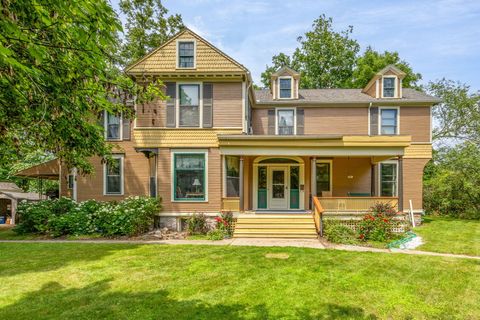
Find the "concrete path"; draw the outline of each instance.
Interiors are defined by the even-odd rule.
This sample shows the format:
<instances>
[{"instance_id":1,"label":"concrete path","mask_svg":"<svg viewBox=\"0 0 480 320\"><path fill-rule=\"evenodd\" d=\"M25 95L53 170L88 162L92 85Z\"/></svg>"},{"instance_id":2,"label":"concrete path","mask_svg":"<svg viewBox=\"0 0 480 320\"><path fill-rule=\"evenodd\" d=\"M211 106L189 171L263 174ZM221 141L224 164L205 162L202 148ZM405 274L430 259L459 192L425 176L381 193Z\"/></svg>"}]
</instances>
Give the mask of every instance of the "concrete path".
<instances>
[{"instance_id":1,"label":"concrete path","mask_svg":"<svg viewBox=\"0 0 480 320\"><path fill-rule=\"evenodd\" d=\"M269 247L296 247L320 249L349 251L356 252L374 252L379 253L402 254L414 255L433 256L453 258L460 258L480 260L480 256L472 256L459 254L439 253L415 250L393 249L384 249L347 245L325 244L316 239L280 239L258 238L237 238L233 239L227 239L218 241L202 240L0 240L0 243L79 243L102 244L146 244L169 245L203 245L226 246L246 246Z\"/></svg>"}]
</instances>

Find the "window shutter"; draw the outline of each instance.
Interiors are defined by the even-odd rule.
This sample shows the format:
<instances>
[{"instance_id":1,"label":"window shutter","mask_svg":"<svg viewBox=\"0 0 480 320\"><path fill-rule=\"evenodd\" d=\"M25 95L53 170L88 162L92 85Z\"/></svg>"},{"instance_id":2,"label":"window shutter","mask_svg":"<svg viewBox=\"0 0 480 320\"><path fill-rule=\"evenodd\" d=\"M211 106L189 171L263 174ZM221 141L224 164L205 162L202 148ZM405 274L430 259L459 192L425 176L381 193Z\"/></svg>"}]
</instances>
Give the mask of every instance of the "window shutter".
<instances>
[{"instance_id":1,"label":"window shutter","mask_svg":"<svg viewBox=\"0 0 480 320\"><path fill-rule=\"evenodd\" d=\"M104 128L105 130L105 111L103 111L99 114L98 119L98 125Z\"/></svg>"},{"instance_id":2,"label":"window shutter","mask_svg":"<svg viewBox=\"0 0 480 320\"><path fill-rule=\"evenodd\" d=\"M213 84L211 83L204 83L203 86L203 127L208 128L214 127L213 126Z\"/></svg>"},{"instance_id":3,"label":"window shutter","mask_svg":"<svg viewBox=\"0 0 480 320\"><path fill-rule=\"evenodd\" d=\"M166 106L166 118L167 118L166 122L166 126L169 127L176 127L176 83L174 82L169 82L165 84L166 86L166 95L170 97L167 101Z\"/></svg>"},{"instance_id":4,"label":"window shutter","mask_svg":"<svg viewBox=\"0 0 480 320\"><path fill-rule=\"evenodd\" d=\"M130 140L131 138L131 120L129 119L123 119L123 126L122 130L123 136L123 140Z\"/></svg>"},{"instance_id":5,"label":"window shutter","mask_svg":"<svg viewBox=\"0 0 480 320\"><path fill-rule=\"evenodd\" d=\"M275 135L275 109L269 109L268 112L268 135Z\"/></svg>"},{"instance_id":6,"label":"window shutter","mask_svg":"<svg viewBox=\"0 0 480 320\"><path fill-rule=\"evenodd\" d=\"M296 126L297 124L296 130L296 134L299 135L303 135L304 133L304 109L297 109L296 112Z\"/></svg>"},{"instance_id":7,"label":"window shutter","mask_svg":"<svg viewBox=\"0 0 480 320\"><path fill-rule=\"evenodd\" d=\"M370 134L371 136L378 135L378 125L379 127L378 120L378 111L379 113L378 107L371 107L370 110Z\"/></svg>"}]
</instances>

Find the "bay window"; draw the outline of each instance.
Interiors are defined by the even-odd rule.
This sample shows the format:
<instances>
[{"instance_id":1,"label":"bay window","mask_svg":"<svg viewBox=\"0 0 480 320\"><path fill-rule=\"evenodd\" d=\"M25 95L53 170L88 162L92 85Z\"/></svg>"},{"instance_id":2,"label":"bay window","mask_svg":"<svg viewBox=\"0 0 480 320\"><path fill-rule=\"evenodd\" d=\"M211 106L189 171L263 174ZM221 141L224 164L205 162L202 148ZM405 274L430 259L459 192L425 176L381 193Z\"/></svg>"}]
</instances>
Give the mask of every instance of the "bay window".
<instances>
[{"instance_id":1,"label":"bay window","mask_svg":"<svg viewBox=\"0 0 480 320\"><path fill-rule=\"evenodd\" d=\"M206 201L206 153L173 153L173 189L174 200L187 201Z\"/></svg>"},{"instance_id":2,"label":"bay window","mask_svg":"<svg viewBox=\"0 0 480 320\"><path fill-rule=\"evenodd\" d=\"M200 123L200 111L199 113L200 105L200 86L196 84L184 84L179 86L180 97L179 106L179 126L186 127L199 127Z\"/></svg>"}]
</instances>

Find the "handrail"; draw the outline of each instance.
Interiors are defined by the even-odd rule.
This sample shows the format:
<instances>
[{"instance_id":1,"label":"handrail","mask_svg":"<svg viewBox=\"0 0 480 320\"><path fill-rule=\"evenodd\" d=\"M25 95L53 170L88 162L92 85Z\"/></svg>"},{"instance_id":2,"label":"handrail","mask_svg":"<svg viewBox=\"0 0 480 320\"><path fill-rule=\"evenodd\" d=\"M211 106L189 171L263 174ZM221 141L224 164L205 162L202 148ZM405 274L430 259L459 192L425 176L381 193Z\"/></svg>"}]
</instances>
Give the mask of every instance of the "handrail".
<instances>
[{"instance_id":1,"label":"handrail","mask_svg":"<svg viewBox=\"0 0 480 320\"><path fill-rule=\"evenodd\" d=\"M394 200L399 198L400 197L382 196L355 196L337 197L323 197L322 195L321 199L390 199Z\"/></svg>"},{"instance_id":2,"label":"handrail","mask_svg":"<svg viewBox=\"0 0 480 320\"><path fill-rule=\"evenodd\" d=\"M325 211L322 206L317 196L314 196L313 199L314 208L313 212L312 212L315 225L317 232L320 236L321 237L323 237L323 212Z\"/></svg>"}]
</instances>

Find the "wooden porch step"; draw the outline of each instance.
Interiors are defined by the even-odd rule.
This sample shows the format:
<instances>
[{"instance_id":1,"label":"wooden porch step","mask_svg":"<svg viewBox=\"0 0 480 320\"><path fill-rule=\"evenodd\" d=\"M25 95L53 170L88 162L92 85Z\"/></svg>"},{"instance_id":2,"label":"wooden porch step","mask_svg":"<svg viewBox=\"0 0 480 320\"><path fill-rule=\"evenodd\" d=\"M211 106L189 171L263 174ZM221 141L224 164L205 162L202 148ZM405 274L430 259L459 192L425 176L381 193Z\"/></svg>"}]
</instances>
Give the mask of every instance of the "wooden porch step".
<instances>
[{"instance_id":1,"label":"wooden porch step","mask_svg":"<svg viewBox=\"0 0 480 320\"><path fill-rule=\"evenodd\" d=\"M236 238L300 238L316 238L318 237L312 215L310 214L255 214L257 215L239 216L237 219L235 227L234 236Z\"/></svg>"}]
</instances>

